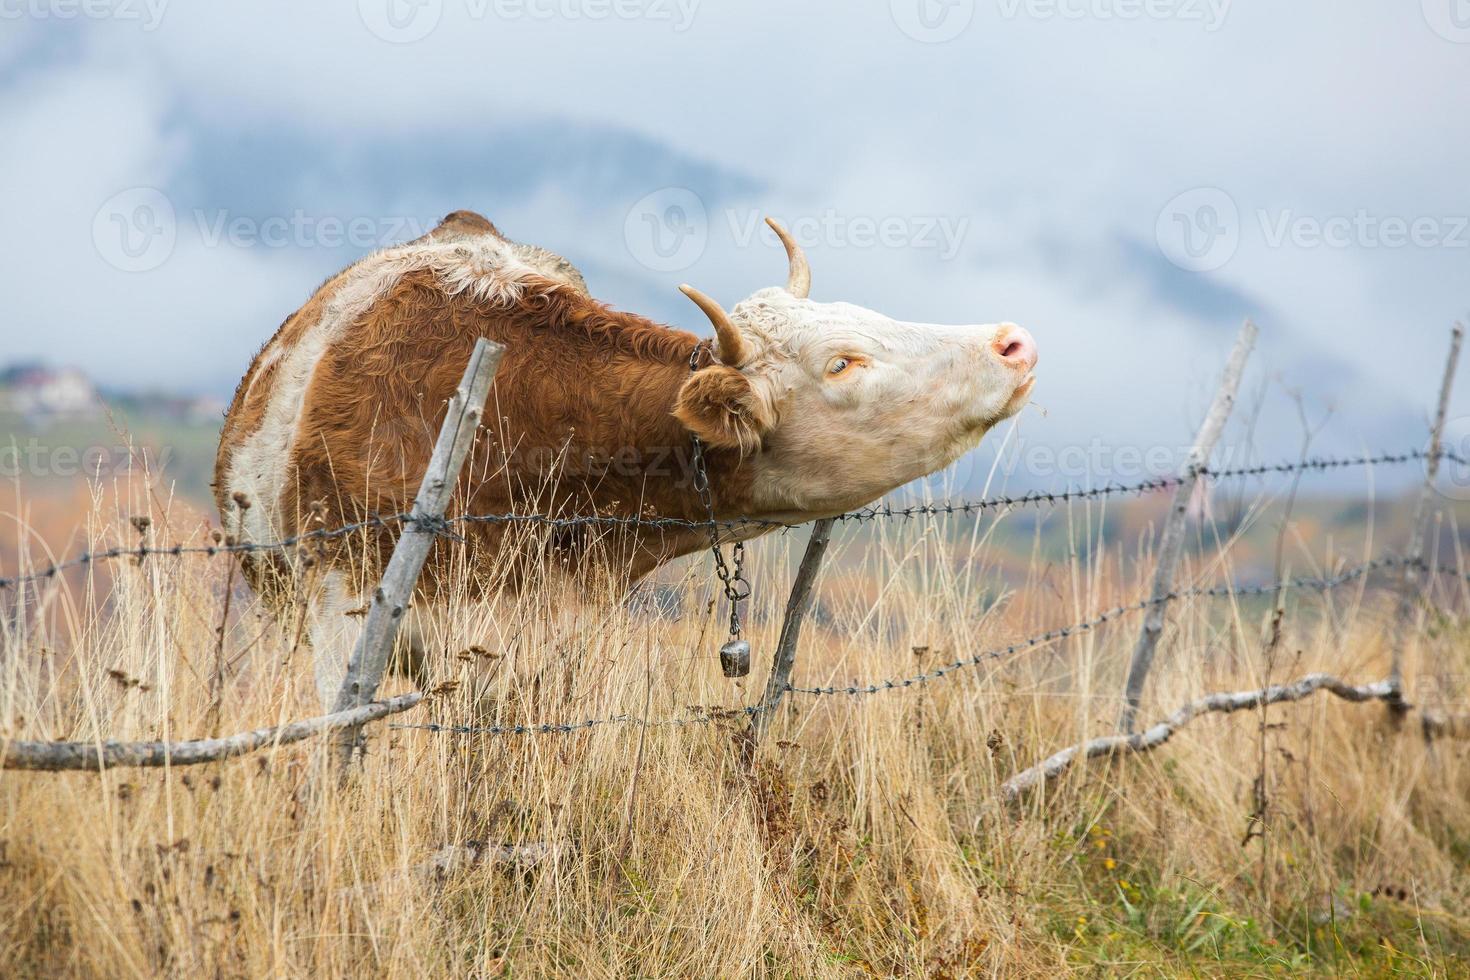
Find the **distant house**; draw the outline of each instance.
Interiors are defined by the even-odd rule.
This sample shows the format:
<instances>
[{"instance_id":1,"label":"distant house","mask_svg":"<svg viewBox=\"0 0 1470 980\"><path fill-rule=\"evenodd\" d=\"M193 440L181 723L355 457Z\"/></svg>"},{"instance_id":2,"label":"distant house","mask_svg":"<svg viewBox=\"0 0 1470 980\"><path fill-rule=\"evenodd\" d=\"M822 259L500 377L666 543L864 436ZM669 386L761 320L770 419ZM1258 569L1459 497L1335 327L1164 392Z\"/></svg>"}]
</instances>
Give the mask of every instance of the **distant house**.
<instances>
[{"instance_id":1,"label":"distant house","mask_svg":"<svg viewBox=\"0 0 1470 980\"><path fill-rule=\"evenodd\" d=\"M155 391L118 395L113 402L128 415L170 420L191 425L219 425L227 405L224 401L214 396L177 394Z\"/></svg>"},{"instance_id":2,"label":"distant house","mask_svg":"<svg viewBox=\"0 0 1470 980\"><path fill-rule=\"evenodd\" d=\"M0 411L22 415L34 421L44 421L63 418L94 417L102 411L102 399L96 387L84 373L74 368L53 368L38 364L21 364L0 369Z\"/></svg>"}]
</instances>

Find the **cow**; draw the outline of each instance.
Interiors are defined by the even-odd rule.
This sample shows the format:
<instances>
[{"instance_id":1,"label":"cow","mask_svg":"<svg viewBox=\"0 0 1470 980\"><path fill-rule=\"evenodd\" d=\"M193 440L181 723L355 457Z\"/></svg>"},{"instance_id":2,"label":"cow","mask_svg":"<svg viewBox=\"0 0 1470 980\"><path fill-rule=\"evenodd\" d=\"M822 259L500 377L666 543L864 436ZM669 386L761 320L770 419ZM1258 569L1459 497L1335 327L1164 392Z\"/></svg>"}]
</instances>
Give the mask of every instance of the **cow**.
<instances>
[{"instance_id":1,"label":"cow","mask_svg":"<svg viewBox=\"0 0 1470 980\"><path fill-rule=\"evenodd\" d=\"M512 588L536 573L611 573L633 582L670 560L710 546L709 516L721 522L720 540L730 542L857 508L955 461L996 424L1019 411L1033 389L1038 348L1028 331L1010 322L954 326L899 321L856 305L811 300L809 261L784 228L770 221L788 253L786 286L761 289L728 309L690 285L680 287L714 326L713 341L611 307L591 297L581 273L559 254L511 241L483 216L459 210L422 238L371 254L327 280L260 350L240 383L225 417L213 487L223 529L241 545L274 542L409 509L447 408L476 339L486 337L505 346L476 444L456 486L456 510L475 515L527 514L660 519L646 523L563 521L533 540L505 522L461 522L436 554L458 548L475 568L495 557L497 572L480 577L486 590ZM400 527L390 523L351 534L315 537L312 547L243 553L244 574L269 606L301 599L320 694L330 704L361 623L361 609ZM433 606L447 557L430 558L417 604ZM710 492L706 501L693 478L701 457Z\"/></svg>"}]
</instances>

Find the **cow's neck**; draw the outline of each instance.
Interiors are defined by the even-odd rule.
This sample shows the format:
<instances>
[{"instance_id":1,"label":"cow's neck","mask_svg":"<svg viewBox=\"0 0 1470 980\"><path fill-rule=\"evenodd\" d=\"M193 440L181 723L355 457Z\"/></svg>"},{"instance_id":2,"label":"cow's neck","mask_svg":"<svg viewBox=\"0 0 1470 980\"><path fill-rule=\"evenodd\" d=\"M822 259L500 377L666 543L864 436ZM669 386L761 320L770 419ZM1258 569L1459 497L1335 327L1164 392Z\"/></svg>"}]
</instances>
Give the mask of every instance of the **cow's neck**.
<instances>
[{"instance_id":1,"label":"cow's neck","mask_svg":"<svg viewBox=\"0 0 1470 980\"><path fill-rule=\"evenodd\" d=\"M544 329L524 334L529 348L547 345L530 358L543 364L561 359L567 378L615 378L614 386L584 400L569 422L572 455L613 454L608 473L588 482L586 489L600 510L627 514L649 514L694 521L707 519L706 508L694 484L693 436L672 414L680 390L691 375L690 359L700 339L689 333L664 327L638 317L599 309L599 323L569 352L563 341L553 347ZM704 455L716 518L726 519L750 514L753 466L736 452L705 446ZM708 354L702 354L698 366L709 366ZM623 461L616 459L617 452L629 453Z\"/></svg>"},{"instance_id":2,"label":"cow's neck","mask_svg":"<svg viewBox=\"0 0 1470 980\"><path fill-rule=\"evenodd\" d=\"M691 336L678 363L660 365L659 382L655 387L659 394L659 433L649 446L658 450L669 450L670 461L669 476L661 478L671 484L671 494L666 515L700 521L708 516L705 505L696 488L694 480L697 462L692 435L674 417L673 410L679 391L691 376L690 359L700 341ZM706 445L701 446L704 467L711 493L711 504L718 519L728 519L748 515L752 503L751 466L734 451ZM708 357L704 354L699 363L700 368L708 366Z\"/></svg>"}]
</instances>

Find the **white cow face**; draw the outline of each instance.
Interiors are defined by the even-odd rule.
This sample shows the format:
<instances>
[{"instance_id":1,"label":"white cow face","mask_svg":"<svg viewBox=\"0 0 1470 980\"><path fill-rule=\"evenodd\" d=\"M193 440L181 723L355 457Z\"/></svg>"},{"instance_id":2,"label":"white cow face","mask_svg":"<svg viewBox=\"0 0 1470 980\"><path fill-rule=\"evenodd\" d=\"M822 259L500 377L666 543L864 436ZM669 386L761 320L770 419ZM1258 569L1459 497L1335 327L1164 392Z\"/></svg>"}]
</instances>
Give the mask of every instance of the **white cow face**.
<instances>
[{"instance_id":1,"label":"white cow face","mask_svg":"<svg viewBox=\"0 0 1470 980\"><path fill-rule=\"evenodd\" d=\"M899 321L848 303L817 303L805 297L810 277L799 249L775 223L792 259L789 286L760 290L727 313L697 291L685 289L716 323L720 364L693 374L680 394L675 413L694 433L712 445L741 450L755 474L755 505L762 513L807 518L858 507L910 481L942 469L977 444L990 427L1020 410L1032 390L1038 351L1029 332L1011 323L952 326Z\"/></svg>"}]
</instances>

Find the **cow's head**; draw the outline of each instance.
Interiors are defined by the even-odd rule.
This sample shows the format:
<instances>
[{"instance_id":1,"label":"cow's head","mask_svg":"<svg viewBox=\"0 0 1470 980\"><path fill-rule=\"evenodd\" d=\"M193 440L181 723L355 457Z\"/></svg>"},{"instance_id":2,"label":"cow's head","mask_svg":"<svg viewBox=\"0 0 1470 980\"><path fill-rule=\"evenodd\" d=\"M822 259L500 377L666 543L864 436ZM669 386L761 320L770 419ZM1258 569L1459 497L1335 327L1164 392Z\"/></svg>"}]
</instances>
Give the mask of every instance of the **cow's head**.
<instances>
[{"instance_id":1,"label":"cow's head","mask_svg":"<svg viewBox=\"0 0 1470 980\"><path fill-rule=\"evenodd\" d=\"M806 517L860 506L908 482L945 467L975 445L992 426L1020 410L1031 391L1038 351L1029 332L1011 323L950 326L900 321L848 303L819 303L808 298L811 271L800 248L778 223L769 221L787 249L790 267L787 286L759 290L729 311L689 285L680 287L714 322L718 363L694 373L680 391L674 411L680 422L709 445L740 451L755 472L755 508L763 513Z\"/></svg>"}]
</instances>

